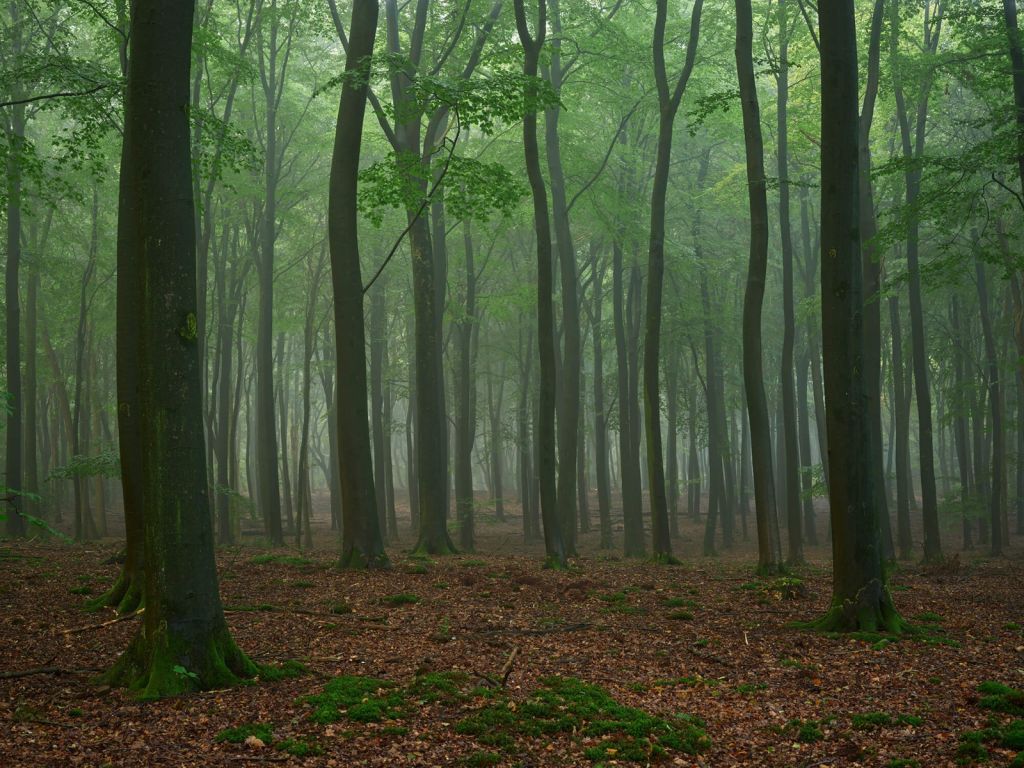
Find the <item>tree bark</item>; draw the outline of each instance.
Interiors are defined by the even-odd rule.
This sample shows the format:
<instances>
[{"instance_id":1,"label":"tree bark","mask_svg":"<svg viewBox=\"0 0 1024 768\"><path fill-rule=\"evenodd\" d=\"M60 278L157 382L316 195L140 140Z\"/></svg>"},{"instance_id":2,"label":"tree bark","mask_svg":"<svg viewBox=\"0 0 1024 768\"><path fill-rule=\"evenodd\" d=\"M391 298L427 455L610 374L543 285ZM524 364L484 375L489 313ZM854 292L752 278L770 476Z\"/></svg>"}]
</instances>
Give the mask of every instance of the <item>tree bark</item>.
<instances>
[{"instance_id":1,"label":"tree bark","mask_svg":"<svg viewBox=\"0 0 1024 768\"><path fill-rule=\"evenodd\" d=\"M225 621L218 592L205 458L200 367L196 321L196 254L187 111L193 13L193 2L167 3L139 0L133 4L118 231L119 263L128 258L138 260L137 282L123 285L137 296L138 347L120 347L137 366L142 479L144 500L145 592L146 611L141 629L105 679L140 690L145 697L162 697L193 689L220 688L256 674L256 668L234 644Z\"/></svg>"},{"instance_id":2,"label":"tree bark","mask_svg":"<svg viewBox=\"0 0 1024 768\"><path fill-rule=\"evenodd\" d=\"M533 201L537 253L538 323L538 346L540 354L540 383L537 468L539 473L540 501L547 566L555 568L566 568L568 555L558 514L555 475L555 365L551 233L547 205L547 194L540 164L536 112L529 106L523 120L523 139L525 160ZM536 79L540 53L544 46L547 21L546 1L539 0L535 38L530 33L523 0L514 0L517 31L524 50L524 76Z\"/></svg>"},{"instance_id":3,"label":"tree bark","mask_svg":"<svg viewBox=\"0 0 1024 768\"><path fill-rule=\"evenodd\" d=\"M743 377L750 422L755 507L758 535L758 571L764 573L777 572L781 562L781 547L778 537L771 449L771 431L764 385L761 322L768 258L768 216L761 127L752 54L753 38L751 0L736 0L736 57L742 106L750 215L750 255L743 309Z\"/></svg>"},{"instance_id":4,"label":"tree bark","mask_svg":"<svg viewBox=\"0 0 1024 768\"><path fill-rule=\"evenodd\" d=\"M377 509L367 405L366 354L362 278L359 259L357 197L359 162L368 83L378 15L378 0L354 0L345 69L347 74L342 86L332 158L328 206L328 231L331 259L337 366L337 414L343 523L340 565L345 568L379 568L388 566Z\"/></svg>"},{"instance_id":5,"label":"tree bark","mask_svg":"<svg viewBox=\"0 0 1024 768\"><path fill-rule=\"evenodd\" d=\"M876 503L873 447L864 366L863 272L859 226L859 156L857 122L858 80L854 0L840 0L826 13L819 15L822 85L821 208L822 324L830 477L830 500L833 546L833 587L832 608L815 626L830 630L899 631L903 626L886 585Z\"/></svg>"}]
</instances>

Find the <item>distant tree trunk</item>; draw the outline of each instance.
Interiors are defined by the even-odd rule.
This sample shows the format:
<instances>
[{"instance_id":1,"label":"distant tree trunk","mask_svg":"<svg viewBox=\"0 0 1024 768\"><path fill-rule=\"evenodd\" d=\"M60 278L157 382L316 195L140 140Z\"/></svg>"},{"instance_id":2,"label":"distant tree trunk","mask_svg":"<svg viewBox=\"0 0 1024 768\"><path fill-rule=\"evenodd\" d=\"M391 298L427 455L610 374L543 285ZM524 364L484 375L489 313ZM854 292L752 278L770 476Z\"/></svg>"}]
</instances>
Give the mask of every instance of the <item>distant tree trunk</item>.
<instances>
[{"instance_id":1,"label":"distant tree trunk","mask_svg":"<svg viewBox=\"0 0 1024 768\"><path fill-rule=\"evenodd\" d=\"M500 522L505 522L503 491L502 431L501 418L505 381L503 368L499 382L497 398L495 398L493 390L493 375L489 375L487 387L490 445L489 468L496 519Z\"/></svg>"},{"instance_id":2,"label":"distant tree trunk","mask_svg":"<svg viewBox=\"0 0 1024 768\"><path fill-rule=\"evenodd\" d=\"M588 533L591 529L589 502L589 485L587 477L588 462L587 457L586 410L586 401L584 387L585 383L583 375L580 376L581 391L579 397L580 405L578 423L576 475L577 473L577 509L578 533Z\"/></svg>"},{"instance_id":3,"label":"distant tree trunk","mask_svg":"<svg viewBox=\"0 0 1024 768\"><path fill-rule=\"evenodd\" d=\"M793 247L790 217L790 198L788 158L788 67L789 19L786 0L779 0L778 8L779 30L777 128L780 230L783 268L783 310L784 326L781 361L782 427L780 441L784 447L784 461L780 469L785 491L785 504L788 533L788 565L803 563L803 531L798 472L799 459L797 429L796 396L793 377L794 370L795 322L793 275Z\"/></svg>"},{"instance_id":4,"label":"distant tree trunk","mask_svg":"<svg viewBox=\"0 0 1024 768\"><path fill-rule=\"evenodd\" d=\"M954 380L957 396L954 403L953 434L959 474L962 515L963 549L968 550L973 549L973 537L972 520L968 513L974 486L968 437L965 390L966 386L964 373L965 349L965 341L960 313L958 296L954 293L951 299L950 312L950 321L954 335L955 350L953 360Z\"/></svg>"},{"instance_id":5,"label":"distant tree trunk","mask_svg":"<svg viewBox=\"0 0 1024 768\"><path fill-rule=\"evenodd\" d=\"M701 476L700 465L697 448L697 393L695 387L691 387L689 398L688 413L688 459L687 463L688 515L693 522L699 522L701 501Z\"/></svg>"},{"instance_id":6,"label":"distant tree trunk","mask_svg":"<svg viewBox=\"0 0 1024 768\"><path fill-rule=\"evenodd\" d=\"M749 421L747 411L743 409L741 415L741 439L740 458L741 462L740 475L739 509L743 524L744 541L748 540L747 527L747 519L749 512L749 498L748 494L751 472L751 458Z\"/></svg>"},{"instance_id":7,"label":"distant tree trunk","mask_svg":"<svg viewBox=\"0 0 1024 768\"><path fill-rule=\"evenodd\" d=\"M315 351L315 324L318 305L319 290L326 257L326 243L321 248L318 260L313 264L308 284L310 293L306 307L303 340L303 359L301 415L301 434L298 453L296 523L295 540L297 548L312 549L311 519L312 511L312 496L310 463L309 459L310 447L311 392L312 384L312 361Z\"/></svg>"},{"instance_id":8,"label":"distant tree trunk","mask_svg":"<svg viewBox=\"0 0 1024 768\"><path fill-rule=\"evenodd\" d=\"M764 384L761 331L761 317L767 270L768 248L768 221L766 183L760 117L752 53L753 38L751 0L736 0L736 57L743 117L750 217L750 255L743 309L743 376L750 422L755 507L758 533L758 571L764 574L777 571L781 563L781 545L778 538L771 450L771 432Z\"/></svg>"},{"instance_id":9,"label":"distant tree trunk","mask_svg":"<svg viewBox=\"0 0 1024 768\"><path fill-rule=\"evenodd\" d=\"M40 285L40 265L41 253L49 233L53 212L51 207L47 213L42 236L39 236L37 221L33 220L30 226L30 260L25 312L25 343L28 353L26 357L23 387L25 436L24 443L24 489L31 493L40 494L39 454L38 437L46 434L45 416L41 419L36 415L39 401L37 368L38 364L38 297ZM24 509L28 514L39 517L42 512L39 501L25 500ZM48 468L44 466L42 477L47 478Z\"/></svg>"},{"instance_id":10,"label":"distant tree trunk","mask_svg":"<svg viewBox=\"0 0 1024 768\"><path fill-rule=\"evenodd\" d=\"M381 489L385 497L385 508L387 523L387 538L392 542L398 541L399 537L395 496L393 434L394 417L393 413L395 400L392 389L391 368L387 344L385 346L382 364L385 375L383 396L384 468L384 484Z\"/></svg>"},{"instance_id":11,"label":"distant tree trunk","mask_svg":"<svg viewBox=\"0 0 1024 768\"><path fill-rule=\"evenodd\" d=\"M1003 545L1003 531L1002 518L1005 486L1004 482L1006 462L1005 457L1005 436L1003 424L1003 406L998 358L990 314L987 279L983 262L975 256L975 270L987 368L987 383L991 415L992 457L991 465L992 477L991 493L989 498L991 535L990 552L993 556L1001 556Z\"/></svg>"},{"instance_id":12,"label":"distant tree trunk","mask_svg":"<svg viewBox=\"0 0 1024 768\"><path fill-rule=\"evenodd\" d=\"M348 76L343 80L332 159L328 206L328 231L331 259L337 365L336 389L343 527L341 566L348 568L375 568L388 566L376 504L367 398L366 363L362 276L359 261L357 198L359 162L371 57L376 33L378 5L376 0L354 0L345 69Z\"/></svg>"},{"instance_id":13,"label":"distant tree trunk","mask_svg":"<svg viewBox=\"0 0 1024 768\"><path fill-rule=\"evenodd\" d=\"M921 187L921 169L913 162L923 156L928 108L928 98L933 72L926 73L917 109L913 147L909 121L898 66L894 66L894 89L905 164L905 203L910 210L906 246L910 307L913 372L918 415L920 458L920 475L924 529L924 560L930 563L942 557L941 549L935 476L931 400L928 379L928 367L924 328L919 257L919 217L914 208ZM941 16L934 27L926 20L924 47L927 52L933 54L937 48L941 25ZM899 26L898 22L892 26L892 59L896 63ZM898 19L898 0L892 0L891 12L893 19ZM925 8L926 18L931 8L930 1Z\"/></svg>"},{"instance_id":14,"label":"distant tree trunk","mask_svg":"<svg viewBox=\"0 0 1024 768\"><path fill-rule=\"evenodd\" d=\"M603 341L602 314L604 299L604 281L606 261L599 257L595 241L591 241L590 251L593 285L591 318L593 346L593 396L594 418L594 458L600 533L599 549L613 549L611 523L611 489L610 485L606 409L604 398Z\"/></svg>"},{"instance_id":15,"label":"distant tree trunk","mask_svg":"<svg viewBox=\"0 0 1024 768\"><path fill-rule=\"evenodd\" d=\"M807 373L809 361L805 350L797 364L796 375L797 408L799 427L799 440L801 467L803 519L804 537L807 543L813 546L818 544L814 509L813 476L811 456L810 420L807 397L808 377Z\"/></svg>"},{"instance_id":16,"label":"distant tree trunk","mask_svg":"<svg viewBox=\"0 0 1024 768\"><path fill-rule=\"evenodd\" d=\"M414 318L410 316L408 320L406 331L408 361L408 391L406 415L407 471L407 484L409 501L411 529L417 536L420 526L420 517L417 442L415 438L417 405L416 387L415 338Z\"/></svg>"},{"instance_id":17,"label":"distant tree trunk","mask_svg":"<svg viewBox=\"0 0 1024 768\"><path fill-rule=\"evenodd\" d=\"M17 494L23 491L23 451L22 436L25 407L21 381L20 276L22 227L21 222L21 198L22 192L21 155L25 141L25 104L16 104L11 107L9 124L5 126L8 134L7 158L5 304L5 354L7 402L6 416L5 471L3 483L9 490L3 492L6 504L6 534L11 537L24 537L28 531L22 514L24 502ZM16 2L9 2L11 40L9 41L12 63L18 63L22 54L22 38L24 23L21 17L21 5ZM18 100L22 95L21 88L16 79L11 91L12 100Z\"/></svg>"},{"instance_id":18,"label":"distant tree trunk","mask_svg":"<svg viewBox=\"0 0 1024 768\"><path fill-rule=\"evenodd\" d=\"M277 427L275 417L273 341L273 305L274 249L277 232L276 205L279 155L277 145L278 69L277 65L279 21L276 0L272 0L269 10L269 58L264 86L266 109L266 154L264 166L264 208L260 236L261 251L257 265L258 289L258 309L255 370L256 376L255 408L256 412L258 487L259 502L267 536L272 546L280 546L284 544L281 514L281 492L278 459Z\"/></svg>"},{"instance_id":19,"label":"distant tree trunk","mask_svg":"<svg viewBox=\"0 0 1024 768\"><path fill-rule=\"evenodd\" d=\"M815 624L821 629L845 631L900 631L903 625L886 586L876 501L873 447L864 367L863 298L863 272L859 226L857 99L858 91L856 29L853 0L841 0L826 14L819 14L822 85L821 211L822 319L825 390L826 395L833 550L833 594L831 610Z\"/></svg>"},{"instance_id":20,"label":"distant tree trunk","mask_svg":"<svg viewBox=\"0 0 1024 768\"><path fill-rule=\"evenodd\" d=\"M531 439L529 427L530 417L530 376L533 358L532 332L528 330L524 353L521 334L520 337L520 369L519 400L517 410L517 443L519 462L519 492L524 540L528 542L537 539L539 533L533 525L534 516L533 503L534 496L533 481L533 470L531 456Z\"/></svg>"},{"instance_id":21,"label":"distant tree trunk","mask_svg":"<svg viewBox=\"0 0 1024 768\"><path fill-rule=\"evenodd\" d=\"M287 374L291 350L290 345L286 347L285 334L279 332L277 342L277 368L281 375L282 381L277 390L278 405L277 410L279 424L280 448L279 458L281 477L281 490L284 502L283 507L283 530L289 532L294 531L294 515L292 489L292 470L289 457L289 425L288 378Z\"/></svg>"},{"instance_id":22,"label":"distant tree trunk","mask_svg":"<svg viewBox=\"0 0 1024 768\"><path fill-rule=\"evenodd\" d=\"M197 341L195 236L187 114L193 4L136 0L132 7L131 32L118 231L119 263L126 257L138 261L137 282L123 287L137 296L138 347L119 346L138 367L138 410L145 509L144 519L146 612L138 634L106 677L107 682L139 689L145 697L162 697L197 688L220 688L256 674L257 668L234 646L219 599L205 461L200 366Z\"/></svg>"},{"instance_id":23,"label":"distant tree trunk","mask_svg":"<svg viewBox=\"0 0 1024 768\"><path fill-rule=\"evenodd\" d=\"M673 351L668 357L666 369L667 427L666 467L667 471L666 485L670 533L673 538L679 538L680 534L678 513L679 491L678 429L679 371L679 352Z\"/></svg>"},{"instance_id":24,"label":"distant tree trunk","mask_svg":"<svg viewBox=\"0 0 1024 768\"><path fill-rule=\"evenodd\" d=\"M540 502L547 563L550 567L563 568L567 565L567 552L558 515L555 476L555 365L551 238L546 189L541 169L537 136L536 111L528 111L523 118L523 139L525 159L533 200L537 255L538 319L538 345L540 353L540 386L538 436L539 453L537 457L540 485ZM528 79L537 77L539 57L545 41L547 17L545 0L539 0L535 38L530 34L523 0L514 0L517 31L524 50L524 74Z\"/></svg>"},{"instance_id":25,"label":"distant tree trunk","mask_svg":"<svg viewBox=\"0 0 1024 768\"><path fill-rule=\"evenodd\" d=\"M385 440L384 424L383 363L387 342L387 331L386 302L387 280L383 272L369 292L370 308L369 336L370 362L370 406L375 496L379 527L382 533L387 530L386 494L385 490L386 478L385 453L388 449Z\"/></svg>"},{"instance_id":26,"label":"distant tree trunk","mask_svg":"<svg viewBox=\"0 0 1024 768\"><path fill-rule=\"evenodd\" d=\"M909 467L909 455L910 405L907 395L908 387L904 380L905 371L902 347L903 340L898 296L890 296L888 300L892 343L892 373L895 398L893 404L895 415L895 450L897 541L898 555L900 559L909 559L912 553L913 543L910 519L909 491L908 487Z\"/></svg>"},{"instance_id":27,"label":"distant tree trunk","mask_svg":"<svg viewBox=\"0 0 1024 768\"><path fill-rule=\"evenodd\" d=\"M612 286L614 329L617 361L619 462L622 510L624 525L624 552L627 557L641 557L645 555L642 512L642 492L640 487L638 458L633 451L634 440L632 432L640 426L633 422L630 395L629 353L627 347L623 254L621 244L617 238L613 245Z\"/></svg>"},{"instance_id":28,"label":"distant tree trunk","mask_svg":"<svg viewBox=\"0 0 1024 768\"><path fill-rule=\"evenodd\" d=\"M473 370L472 342L476 323L476 271L470 225L467 221L464 225L464 300L463 313L455 327L457 354L456 394L455 455L455 498L460 547L465 551L473 552L475 548L475 526L472 457L476 429L474 407L474 390L476 383Z\"/></svg>"}]
</instances>

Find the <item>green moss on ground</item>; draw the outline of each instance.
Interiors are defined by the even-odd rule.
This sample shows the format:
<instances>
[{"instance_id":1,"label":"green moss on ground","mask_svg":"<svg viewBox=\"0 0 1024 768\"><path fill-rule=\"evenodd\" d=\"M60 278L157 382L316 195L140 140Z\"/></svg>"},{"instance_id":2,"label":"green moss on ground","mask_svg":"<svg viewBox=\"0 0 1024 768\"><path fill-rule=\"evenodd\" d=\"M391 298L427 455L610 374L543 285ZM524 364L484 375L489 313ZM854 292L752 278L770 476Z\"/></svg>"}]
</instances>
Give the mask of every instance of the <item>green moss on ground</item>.
<instances>
[{"instance_id":1,"label":"green moss on ground","mask_svg":"<svg viewBox=\"0 0 1024 768\"><path fill-rule=\"evenodd\" d=\"M875 728L899 726L920 726L923 722L922 718L914 715L900 714L893 715L885 712L866 712L852 715L851 720L852 727L859 730L866 730Z\"/></svg>"},{"instance_id":2,"label":"green moss on ground","mask_svg":"<svg viewBox=\"0 0 1024 768\"><path fill-rule=\"evenodd\" d=\"M541 681L542 687L523 702L515 703L504 697L480 709L456 725L456 733L473 736L481 744L505 750L513 750L517 739L561 735L596 738L599 742L586 748L583 753L589 760L596 761L612 758L619 761L646 763L671 751L697 755L711 744L700 720L682 715L666 718L620 704L604 689L573 678L550 677Z\"/></svg>"}]
</instances>

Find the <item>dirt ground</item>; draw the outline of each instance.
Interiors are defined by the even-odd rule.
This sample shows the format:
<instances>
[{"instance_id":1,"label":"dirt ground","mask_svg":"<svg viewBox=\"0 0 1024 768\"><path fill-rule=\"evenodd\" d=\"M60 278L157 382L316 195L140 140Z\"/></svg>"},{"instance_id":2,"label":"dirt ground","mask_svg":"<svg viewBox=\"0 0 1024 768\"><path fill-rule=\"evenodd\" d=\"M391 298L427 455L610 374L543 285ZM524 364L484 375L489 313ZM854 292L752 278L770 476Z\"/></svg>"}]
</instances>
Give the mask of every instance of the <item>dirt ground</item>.
<instances>
[{"instance_id":1,"label":"dirt ground","mask_svg":"<svg viewBox=\"0 0 1024 768\"><path fill-rule=\"evenodd\" d=\"M1019 545L1002 559L967 553L939 569L901 563L891 578L899 611L929 630L898 642L821 636L790 625L822 614L830 596L828 550L811 547L808 564L788 580L755 580L749 542L716 559L699 557L699 530L686 524L678 549L684 565L660 566L596 551L596 533L583 536L582 555L567 573L542 570L539 548L522 546L518 518L499 524L485 515L479 526L481 553L413 561L406 552L413 542L403 520L403 539L389 549L395 568L385 573L338 572L334 536L321 521L312 553L247 546L219 551L222 597L237 644L262 665L297 660L306 666L300 676L150 703L93 684L94 675L112 664L138 627L138 619L115 622L113 612L87 613L83 603L106 588L116 574L117 541L75 546L40 540L0 545L0 713L0 766L237 766L271 764L298 766L472 765L567 766L597 764L634 766L582 721L560 731L518 735L502 749L459 725L500 698L510 712L522 711L549 677L575 678L600 687L621 704L665 719L680 713L700 717L711 744L697 755L671 749L649 762L682 766L954 766L963 758L962 735L988 725L994 713L981 706L978 684L992 679L1018 688L1024 685L1024 553ZM365 676L396 684L395 692L426 676L447 673L462 686L456 696L416 697L376 722L315 722L309 696L320 694L336 676ZM273 738L225 741L224 731L264 723ZM994 741L984 745L991 765L1008 765L1016 753ZM513 652L506 687L498 679Z\"/></svg>"}]
</instances>

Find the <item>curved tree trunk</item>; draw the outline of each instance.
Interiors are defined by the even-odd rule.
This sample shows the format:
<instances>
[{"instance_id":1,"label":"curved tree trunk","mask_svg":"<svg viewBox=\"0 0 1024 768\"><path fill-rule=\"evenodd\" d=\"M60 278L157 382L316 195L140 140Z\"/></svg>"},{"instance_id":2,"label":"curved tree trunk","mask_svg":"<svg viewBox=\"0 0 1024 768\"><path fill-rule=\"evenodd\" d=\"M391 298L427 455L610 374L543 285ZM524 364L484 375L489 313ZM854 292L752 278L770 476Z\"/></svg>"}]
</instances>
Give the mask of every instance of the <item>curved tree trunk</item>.
<instances>
[{"instance_id":1,"label":"curved tree trunk","mask_svg":"<svg viewBox=\"0 0 1024 768\"><path fill-rule=\"evenodd\" d=\"M555 365L551 234L547 203L547 194L540 164L536 111L528 111L523 117L523 139L525 160L533 201L537 254L538 326L538 346L540 354L540 383L537 468L539 473L540 502L547 566L563 569L567 564L567 554L558 513L555 471ZM523 0L515 0L515 13L518 35L524 50L524 73L528 79L537 77L539 56L544 44L546 29L546 0L539 0L535 38L530 35Z\"/></svg>"},{"instance_id":2,"label":"curved tree trunk","mask_svg":"<svg viewBox=\"0 0 1024 768\"><path fill-rule=\"evenodd\" d=\"M736 0L736 57L743 116L751 231L750 255L743 309L743 376L750 422L755 507L758 535L758 571L765 573L777 571L781 562L781 547L778 536L771 449L771 430L764 384L761 330L761 315L765 289L768 252L768 225L766 179L764 169L763 144L752 54L753 38L751 0Z\"/></svg>"}]
</instances>

